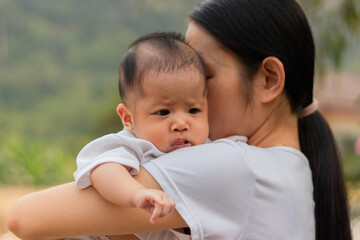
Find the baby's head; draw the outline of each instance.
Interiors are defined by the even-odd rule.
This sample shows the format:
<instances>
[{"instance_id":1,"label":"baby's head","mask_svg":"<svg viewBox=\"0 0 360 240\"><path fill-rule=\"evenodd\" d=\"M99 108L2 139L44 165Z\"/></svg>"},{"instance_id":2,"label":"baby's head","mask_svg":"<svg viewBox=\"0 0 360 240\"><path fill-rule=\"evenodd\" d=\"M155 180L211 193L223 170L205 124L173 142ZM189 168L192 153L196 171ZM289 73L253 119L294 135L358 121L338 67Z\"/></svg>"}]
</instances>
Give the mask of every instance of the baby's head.
<instances>
[{"instance_id":1,"label":"baby's head","mask_svg":"<svg viewBox=\"0 0 360 240\"><path fill-rule=\"evenodd\" d=\"M208 136L207 107L205 73L203 62L197 52L186 43L179 33L153 33L141 37L131 44L121 61L119 73L119 89L123 103L116 108L126 130L133 132L137 138L145 139L153 143L160 151L167 152L184 147L192 146L204 143Z\"/></svg>"}]
</instances>

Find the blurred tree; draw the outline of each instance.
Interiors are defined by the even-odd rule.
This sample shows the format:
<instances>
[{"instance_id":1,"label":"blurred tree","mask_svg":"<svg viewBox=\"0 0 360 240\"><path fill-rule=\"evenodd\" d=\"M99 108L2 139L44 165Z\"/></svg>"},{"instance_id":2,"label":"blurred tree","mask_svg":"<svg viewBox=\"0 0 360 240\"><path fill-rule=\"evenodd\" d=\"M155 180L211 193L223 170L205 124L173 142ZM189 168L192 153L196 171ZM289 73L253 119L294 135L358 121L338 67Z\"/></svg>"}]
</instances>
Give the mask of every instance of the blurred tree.
<instances>
[{"instance_id":1,"label":"blurred tree","mask_svg":"<svg viewBox=\"0 0 360 240\"><path fill-rule=\"evenodd\" d=\"M360 1L356 0L299 0L300 5L302 6L308 17L312 28L316 45L317 53L317 68L321 73L330 68L341 68L344 62L344 57L347 50L357 38L359 42L360 32Z\"/></svg>"}]
</instances>

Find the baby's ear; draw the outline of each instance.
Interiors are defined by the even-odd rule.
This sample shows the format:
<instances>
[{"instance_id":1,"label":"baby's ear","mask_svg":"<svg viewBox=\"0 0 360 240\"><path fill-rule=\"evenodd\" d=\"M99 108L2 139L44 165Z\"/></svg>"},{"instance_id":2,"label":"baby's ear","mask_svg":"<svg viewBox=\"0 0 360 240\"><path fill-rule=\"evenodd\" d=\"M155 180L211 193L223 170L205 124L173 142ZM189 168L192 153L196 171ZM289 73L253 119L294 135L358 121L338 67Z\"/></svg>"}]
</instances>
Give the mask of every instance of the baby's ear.
<instances>
[{"instance_id":1,"label":"baby's ear","mask_svg":"<svg viewBox=\"0 0 360 240\"><path fill-rule=\"evenodd\" d=\"M118 105L116 110L122 121L122 123L124 127L127 131L131 131L134 130L134 125L133 116L130 110L125 104L122 103Z\"/></svg>"}]
</instances>

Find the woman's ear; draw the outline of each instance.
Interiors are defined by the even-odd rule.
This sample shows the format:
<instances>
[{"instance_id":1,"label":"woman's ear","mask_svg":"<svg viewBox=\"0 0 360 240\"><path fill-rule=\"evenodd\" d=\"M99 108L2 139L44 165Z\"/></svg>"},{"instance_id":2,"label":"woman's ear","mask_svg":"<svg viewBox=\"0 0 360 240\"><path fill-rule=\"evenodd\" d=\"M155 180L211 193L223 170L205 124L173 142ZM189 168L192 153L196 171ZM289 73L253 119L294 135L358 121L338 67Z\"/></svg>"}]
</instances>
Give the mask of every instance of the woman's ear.
<instances>
[{"instance_id":1,"label":"woman's ear","mask_svg":"<svg viewBox=\"0 0 360 240\"><path fill-rule=\"evenodd\" d=\"M268 57L263 60L261 67L263 73L265 77L263 84L263 88L262 101L263 103L267 103L272 101L278 97L283 91L285 84L285 71L282 63L278 58L274 57Z\"/></svg>"},{"instance_id":2,"label":"woman's ear","mask_svg":"<svg viewBox=\"0 0 360 240\"><path fill-rule=\"evenodd\" d=\"M134 130L134 125L133 116L131 112L125 104L122 103L118 105L116 110L122 121L122 123L124 127L127 131L131 131Z\"/></svg>"}]
</instances>

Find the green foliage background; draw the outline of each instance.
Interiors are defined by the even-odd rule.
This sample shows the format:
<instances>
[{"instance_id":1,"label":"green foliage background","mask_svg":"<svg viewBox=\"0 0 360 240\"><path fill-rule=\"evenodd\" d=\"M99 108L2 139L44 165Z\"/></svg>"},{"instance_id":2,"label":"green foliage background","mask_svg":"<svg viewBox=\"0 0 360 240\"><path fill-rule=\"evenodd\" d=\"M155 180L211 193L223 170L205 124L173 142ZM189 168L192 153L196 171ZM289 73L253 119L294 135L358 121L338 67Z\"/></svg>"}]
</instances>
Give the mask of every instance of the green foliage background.
<instances>
[{"instance_id":1,"label":"green foliage background","mask_svg":"<svg viewBox=\"0 0 360 240\"><path fill-rule=\"evenodd\" d=\"M91 140L108 133L119 131L122 127L114 109L120 101L117 90L117 71L120 60L128 45L141 34L161 30L184 32L187 24L186 16L201 1L191 0L151 0L139 1L125 0L121 1L109 0L100 1L92 0L65 0L59 1L37 0L0 0L0 184L37 184L54 184L72 180L72 174L75 169L75 158L80 149ZM301 2L310 14L317 44L321 46L319 52L322 60L319 66L321 70L327 67L342 67L355 70L360 68L360 63L356 56L360 49L351 48L360 25L347 20L341 26L348 26L346 38L337 40L337 35L329 37L321 24L326 26L326 20L316 25L316 19L325 19L320 13L322 1L315 1L319 5L312 9L313 3ZM352 16L338 14L340 19L358 19L359 7L355 5ZM334 49L340 53L329 52L325 49ZM344 56L349 57L344 62Z\"/></svg>"}]
</instances>

